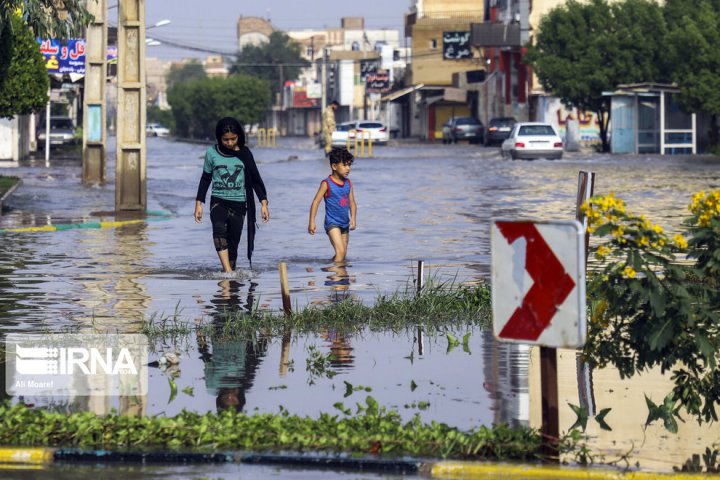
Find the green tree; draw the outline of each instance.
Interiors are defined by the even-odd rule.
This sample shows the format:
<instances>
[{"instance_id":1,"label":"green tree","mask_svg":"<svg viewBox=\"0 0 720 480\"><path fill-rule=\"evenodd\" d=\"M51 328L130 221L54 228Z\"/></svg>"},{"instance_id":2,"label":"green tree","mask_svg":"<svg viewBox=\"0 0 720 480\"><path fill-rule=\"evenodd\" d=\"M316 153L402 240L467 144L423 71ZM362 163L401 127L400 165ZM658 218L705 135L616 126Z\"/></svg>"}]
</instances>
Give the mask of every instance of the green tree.
<instances>
[{"instance_id":1,"label":"green tree","mask_svg":"<svg viewBox=\"0 0 720 480\"><path fill-rule=\"evenodd\" d=\"M160 109L157 105L148 105L146 113L148 123L159 123L167 127L172 131L175 130L175 120L173 114L171 110L164 110Z\"/></svg>"},{"instance_id":2,"label":"green tree","mask_svg":"<svg viewBox=\"0 0 720 480\"><path fill-rule=\"evenodd\" d=\"M285 81L297 80L303 68L307 68L311 64L301 56L301 46L295 42L284 32L276 31L270 35L268 42L256 46L252 45L244 47L238 54L237 58L230 69L231 74L242 73L267 80L274 94L281 91Z\"/></svg>"},{"instance_id":3,"label":"green tree","mask_svg":"<svg viewBox=\"0 0 720 480\"><path fill-rule=\"evenodd\" d=\"M181 66L173 66L166 76L166 82L169 88L179 83L186 82L192 80L206 79L207 75L202 64L197 60L193 60Z\"/></svg>"},{"instance_id":4,"label":"green tree","mask_svg":"<svg viewBox=\"0 0 720 480\"><path fill-rule=\"evenodd\" d=\"M266 81L246 75L238 74L225 78L209 78L177 83L168 90L168 102L172 108L177 135L186 137L206 139L214 139L215 124L221 117L232 116L247 125L259 123L263 118L270 104L270 90Z\"/></svg>"},{"instance_id":5,"label":"green tree","mask_svg":"<svg viewBox=\"0 0 720 480\"><path fill-rule=\"evenodd\" d=\"M603 151L609 151L608 128L610 117L610 97L603 97L602 93L614 90L618 85L626 83L663 81L666 64L663 45L666 29L661 7L648 0L625 0L611 5L605 0L592 0L587 3L570 0L566 3L552 10L541 20L534 44L528 48L526 60L536 72L541 84L546 91L558 97L568 106L595 113L598 117Z\"/></svg>"},{"instance_id":6,"label":"green tree","mask_svg":"<svg viewBox=\"0 0 720 480\"><path fill-rule=\"evenodd\" d=\"M38 47L38 43L25 22L18 16L14 16L11 20L11 27L7 30L13 34L4 35L1 42L8 55L9 61L6 68L4 80L0 81L0 117L11 118L19 114L28 114L42 109L47 103L48 99L49 79L45 65L44 59Z\"/></svg>"},{"instance_id":7,"label":"green tree","mask_svg":"<svg viewBox=\"0 0 720 480\"><path fill-rule=\"evenodd\" d=\"M0 36L4 35L4 30L9 27L15 13L21 11L24 19L37 36L45 38L50 37L64 39L71 38L79 35L92 18L84 6L84 0L0 0Z\"/></svg>"},{"instance_id":8,"label":"green tree","mask_svg":"<svg viewBox=\"0 0 720 480\"><path fill-rule=\"evenodd\" d=\"M720 112L720 49L720 2L716 0L668 0L664 10L669 27L668 44L668 57L674 66L673 79L680 89L679 102L687 111L709 113L712 117L712 124L709 141L714 145L720 144L717 128L717 117Z\"/></svg>"}]
</instances>

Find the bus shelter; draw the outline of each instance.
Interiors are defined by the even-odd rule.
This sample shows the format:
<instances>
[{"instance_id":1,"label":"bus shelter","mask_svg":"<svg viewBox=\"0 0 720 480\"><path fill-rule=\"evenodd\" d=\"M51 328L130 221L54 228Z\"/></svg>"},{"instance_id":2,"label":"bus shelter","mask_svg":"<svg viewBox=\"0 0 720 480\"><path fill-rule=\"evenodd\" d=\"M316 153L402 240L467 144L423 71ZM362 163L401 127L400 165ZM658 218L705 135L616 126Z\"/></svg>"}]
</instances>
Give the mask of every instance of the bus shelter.
<instances>
[{"instance_id":1,"label":"bus shelter","mask_svg":"<svg viewBox=\"0 0 720 480\"><path fill-rule=\"evenodd\" d=\"M697 120L695 114L684 112L677 101L679 90L675 85L647 84L620 85L616 91L602 93L611 98L611 116L610 131L611 149L613 153L693 154L697 153Z\"/></svg>"}]
</instances>

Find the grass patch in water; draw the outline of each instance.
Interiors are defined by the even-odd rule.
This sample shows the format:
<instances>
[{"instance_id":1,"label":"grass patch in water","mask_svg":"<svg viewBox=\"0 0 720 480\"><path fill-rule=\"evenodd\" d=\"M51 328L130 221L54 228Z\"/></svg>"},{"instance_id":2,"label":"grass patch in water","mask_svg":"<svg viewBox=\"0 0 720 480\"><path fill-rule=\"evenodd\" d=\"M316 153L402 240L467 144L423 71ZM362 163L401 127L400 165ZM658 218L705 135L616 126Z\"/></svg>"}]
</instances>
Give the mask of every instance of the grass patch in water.
<instances>
[{"instance_id":1,"label":"grass patch in water","mask_svg":"<svg viewBox=\"0 0 720 480\"><path fill-rule=\"evenodd\" d=\"M21 180L16 177L12 177L4 176L0 175L0 197L2 197L6 191L7 191Z\"/></svg>"},{"instance_id":2,"label":"grass patch in water","mask_svg":"<svg viewBox=\"0 0 720 480\"><path fill-rule=\"evenodd\" d=\"M417 416L404 424L398 413L378 406L373 397L369 397L355 415L331 415L323 412L317 419L290 415L284 410L277 414L246 414L227 409L219 413L198 414L184 411L174 417L123 416L116 413L100 416L90 412L68 413L29 408L21 404L11 405L7 403L0 405L0 445L32 447L76 447L114 449L138 449L157 448L207 450L297 451L302 452L312 451L357 454L375 453L396 457L406 455L418 457L484 460L534 459L539 455L541 438L537 431L529 428L501 425L462 431L442 423L423 424Z\"/></svg>"},{"instance_id":3,"label":"grass patch in water","mask_svg":"<svg viewBox=\"0 0 720 480\"><path fill-rule=\"evenodd\" d=\"M431 284L423 288L422 293L407 292L379 296L373 306L367 306L356 300L349 299L326 306L310 305L290 315L256 310L250 312L238 309L215 315L213 324L196 325L182 322L178 314L168 317L153 316L143 324L141 331L152 340L175 338L189 335L197 329L210 329L206 333L221 337L242 338L255 338L260 331L263 336L280 336L289 331L297 333L316 332L326 328L332 328L344 333L351 333L366 329L373 331L399 331L409 327L422 326L429 332L440 331L448 327L460 325L488 326L491 321L491 301L490 286L486 284L456 287L452 284Z\"/></svg>"}]
</instances>

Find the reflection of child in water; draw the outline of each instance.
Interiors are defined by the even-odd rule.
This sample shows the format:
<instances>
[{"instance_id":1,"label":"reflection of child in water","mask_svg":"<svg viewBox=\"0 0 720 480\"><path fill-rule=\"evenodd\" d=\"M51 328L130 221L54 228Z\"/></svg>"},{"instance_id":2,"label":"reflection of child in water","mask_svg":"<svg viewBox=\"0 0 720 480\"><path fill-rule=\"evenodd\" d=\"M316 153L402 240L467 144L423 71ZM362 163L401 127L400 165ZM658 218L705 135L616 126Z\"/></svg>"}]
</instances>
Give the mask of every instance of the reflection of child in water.
<instances>
[{"instance_id":1,"label":"reflection of child in water","mask_svg":"<svg viewBox=\"0 0 720 480\"><path fill-rule=\"evenodd\" d=\"M197 330L198 349L204 364L205 382L208 393L216 396L216 406L218 410L229 409L242 410L246 402L245 391L251 388L256 372L267 348L266 340L262 339L255 342L249 340L223 339L214 334L223 328L224 320L223 313L241 306L239 295L240 290L243 284L232 280L227 280L220 283L220 291L212 301L217 311L212 326L210 337L206 337L202 329ZM253 301L253 294L256 284L251 283L248 293L246 308L251 309Z\"/></svg>"},{"instance_id":2,"label":"reflection of child in water","mask_svg":"<svg viewBox=\"0 0 720 480\"><path fill-rule=\"evenodd\" d=\"M239 310L242 308L248 311L252 311L254 300L254 292L258 284L254 282L250 282L246 299L245 304L242 303L240 293L245 284L233 279L227 279L219 282L220 292L209 302L214 305L215 309L218 313L225 313L231 311Z\"/></svg>"},{"instance_id":3,"label":"reflection of child in water","mask_svg":"<svg viewBox=\"0 0 720 480\"><path fill-rule=\"evenodd\" d=\"M334 290L338 291L349 290L350 278L345 265L340 265L336 264L328 267L323 267L321 271L329 272L330 274L325 282L325 286L330 286Z\"/></svg>"},{"instance_id":4,"label":"reflection of child in water","mask_svg":"<svg viewBox=\"0 0 720 480\"><path fill-rule=\"evenodd\" d=\"M245 391L251 388L257 368L266 350L266 343L262 340L255 343L248 340L213 340L212 345L212 350L202 333L198 330L198 346L204 365L205 383L208 393L216 396L216 405L219 410L231 408L241 411L245 404Z\"/></svg>"},{"instance_id":5,"label":"reflection of child in water","mask_svg":"<svg viewBox=\"0 0 720 480\"><path fill-rule=\"evenodd\" d=\"M330 363L333 368L350 368L354 363L353 349L346 337L335 330L328 330L322 333L322 338L330 342L330 349L332 356Z\"/></svg>"}]
</instances>

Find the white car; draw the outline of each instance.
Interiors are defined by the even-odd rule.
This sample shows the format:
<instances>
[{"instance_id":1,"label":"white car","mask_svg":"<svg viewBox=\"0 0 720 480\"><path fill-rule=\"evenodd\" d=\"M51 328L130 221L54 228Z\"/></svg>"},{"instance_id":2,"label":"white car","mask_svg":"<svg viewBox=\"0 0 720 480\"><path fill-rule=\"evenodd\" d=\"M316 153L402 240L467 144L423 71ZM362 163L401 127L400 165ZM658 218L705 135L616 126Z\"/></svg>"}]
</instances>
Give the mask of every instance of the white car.
<instances>
[{"instance_id":1,"label":"white car","mask_svg":"<svg viewBox=\"0 0 720 480\"><path fill-rule=\"evenodd\" d=\"M146 135L148 136L163 137L167 136L171 133L168 128L160 124L156 123L148 123L146 126Z\"/></svg>"},{"instance_id":2,"label":"white car","mask_svg":"<svg viewBox=\"0 0 720 480\"><path fill-rule=\"evenodd\" d=\"M369 138L372 140L373 144L386 144L390 138L389 130L385 124L377 121L357 121L356 130L361 137L368 138L368 133L364 133L369 131Z\"/></svg>"},{"instance_id":3,"label":"white car","mask_svg":"<svg viewBox=\"0 0 720 480\"><path fill-rule=\"evenodd\" d=\"M351 145L354 144L355 137L363 138L366 142L371 139L374 145L385 144L388 142L390 135L389 129L383 123L375 121L370 121L361 120L357 121L345 122L336 126L336 130L332 134L332 146L347 146L348 137Z\"/></svg>"},{"instance_id":4,"label":"white car","mask_svg":"<svg viewBox=\"0 0 720 480\"><path fill-rule=\"evenodd\" d=\"M357 121L352 121L348 122L341 123L336 126L336 130L332 134L332 140L331 142L332 146L347 146L347 141L349 137L350 139L351 146L354 141L355 132Z\"/></svg>"},{"instance_id":5,"label":"white car","mask_svg":"<svg viewBox=\"0 0 720 480\"><path fill-rule=\"evenodd\" d=\"M513 159L535 159L539 158L556 159L561 159L563 154L563 142L551 124L536 122L521 122L515 124L508 138L504 140L501 146L501 156L504 158L509 156Z\"/></svg>"}]
</instances>

